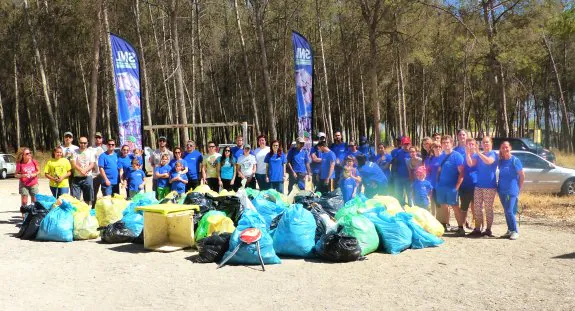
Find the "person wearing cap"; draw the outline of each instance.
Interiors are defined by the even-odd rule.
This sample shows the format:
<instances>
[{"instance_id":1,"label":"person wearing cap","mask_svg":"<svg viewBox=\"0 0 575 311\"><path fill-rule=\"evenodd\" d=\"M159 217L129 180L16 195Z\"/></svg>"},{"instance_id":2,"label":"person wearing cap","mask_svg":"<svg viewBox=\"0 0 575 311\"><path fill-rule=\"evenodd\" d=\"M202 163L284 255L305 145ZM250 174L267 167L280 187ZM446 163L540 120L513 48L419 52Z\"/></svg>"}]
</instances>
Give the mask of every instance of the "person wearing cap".
<instances>
[{"instance_id":1,"label":"person wearing cap","mask_svg":"<svg viewBox=\"0 0 575 311\"><path fill-rule=\"evenodd\" d=\"M312 184L316 187L318 187L320 178L319 178L322 160L321 159L321 155L322 153L316 145L311 148L310 153L310 167L312 175ZM326 134L323 132L318 132L318 143L323 141L324 143L326 140Z\"/></svg>"},{"instance_id":2,"label":"person wearing cap","mask_svg":"<svg viewBox=\"0 0 575 311\"><path fill-rule=\"evenodd\" d=\"M71 191L73 196L80 200L80 196L82 195L85 202L89 205L94 201L93 194L93 181L92 172L95 161L95 156L92 149L88 148L88 138L83 136L79 138L80 147L75 153L74 160L71 162L73 170L73 176L71 180Z\"/></svg>"},{"instance_id":3,"label":"person wearing cap","mask_svg":"<svg viewBox=\"0 0 575 311\"><path fill-rule=\"evenodd\" d=\"M307 177L311 175L310 160L308 150L304 148L305 143L305 139L302 137L298 137L296 140L296 146L291 148L288 152L287 159L287 172L289 176L288 193L292 191L294 185L297 183L300 190L305 190L305 182Z\"/></svg>"},{"instance_id":4,"label":"person wearing cap","mask_svg":"<svg viewBox=\"0 0 575 311\"><path fill-rule=\"evenodd\" d=\"M74 160L75 151L79 149L79 147L71 143L73 142L73 134L68 131L64 133L64 142L61 146L61 147L63 151L64 157L70 161Z\"/></svg>"},{"instance_id":5,"label":"person wearing cap","mask_svg":"<svg viewBox=\"0 0 575 311\"><path fill-rule=\"evenodd\" d=\"M195 188L200 185L201 173L201 164L203 160L202 154L196 148L196 143L192 139L187 141L185 151L183 157L187 164L188 170L187 172L188 182L186 185L186 192L190 190Z\"/></svg>"},{"instance_id":6,"label":"person wearing cap","mask_svg":"<svg viewBox=\"0 0 575 311\"><path fill-rule=\"evenodd\" d=\"M447 225L449 221L449 211L450 207L453 209L458 226L455 236L465 236L465 231L463 227L464 219L462 219L462 214L457 203L458 191L463 181L464 175L464 160L461 154L453 151L453 140L451 136L446 135L442 137L442 145L444 152L441 162L438 169L438 180L436 184L436 189L437 203L441 205L440 214L440 221L447 230Z\"/></svg>"},{"instance_id":7,"label":"person wearing cap","mask_svg":"<svg viewBox=\"0 0 575 311\"><path fill-rule=\"evenodd\" d=\"M237 174L240 180L238 187L241 187L243 183L243 180L245 180L245 187L255 189L256 187L256 182L255 175L257 162L255 157L251 151L251 147L249 144L245 144L243 150L243 154L239 156L239 157L236 163L237 169Z\"/></svg>"},{"instance_id":8,"label":"person wearing cap","mask_svg":"<svg viewBox=\"0 0 575 311\"><path fill-rule=\"evenodd\" d=\"M159 148L154 151L150 157L150 163L153 169L157 168L160 164L162 155L167 154L169 158L170 162L173 158L173 154L167 147L167 140L165 136L161 136L160 135L158 145L159 143ZM155 177L153 180L153 191L155 191L157 187L157 181Z\"/></svg>"},{"instance_id":9,"label":"person wearing cap","mask_svg":"<svg viewBox=\"0 0 575 311\"><path fill-rule=\"evenodd\" d=\"M411 141L409 137L406 136L401 138L401 149L396 152L392 159L392 169L394 165L396 168L394 178L395 196L403 207L406 203L411 205L411 197L410 193L411 185L409 170L407 164L410 158L409 149L411 145Z\"/></svg>"},{"instance_id":10,"label":"person wearing cap","mask_svg":"<svg viewBox=\"0 0 575 311\"><path fill-rule=\"evenodd\" d=\"M336 157L335 153L328 148L325 141L321 141L316 145L322 153L321 158L320 179L318 184L316 190L323 194L327 193L331 191L332 184L335 177L335 167Z\"/></svg>"},{"instance_id":11,"label":"person wearing cap","mask_svg":"<svg viewBox=\"0 0 575 311\"><path fill-rule=\"evenodd\" d=\"M90 148L94 156L94 166L92 170L93 194L93 204L95 204L96 199L101 186L101 181L99 168L98 163L99 156L107 150L106 144L103 144L103 137L101 132L95 132L95 144Z\"/></svg>"},{"instance_id":12,"label":"person wearing cap","mask_svg":"<svg viewBox=\"0 0 575 311\"><path fill-rule=\"evenodd\" d=\"M266 135L259 135L257 138L258 148L255 149L254 155L256 159L256 166L255 177L259 186L259 190L265 190L269 189L269 184L266 180L267 168L267 163L265 163L266 155L270 152L270 148L266 144Z\"/></svg>"},{"instance_id":13,"label":"person wearing cap","mask_svg":"<svg viewBox=\"0 0 575 311\"><path fill-rule=\"evenodd\" d=\"M358 167L358 173L361 178L361 182L365 189L364 193L367 198L372 198L376 195L387 195L388 183L387 178L384 173L378 165L372 162L368 161L366 156L362 154L359 154L356 159Z\"/></svg>"},{"instance_id":14,"label":"person wearing cap","mask_svg":"<svg viewBox=\"0 0 575 311\"><path fill-rule=\"evenodd\" d=\"M358 149L362 154L366 155L367 159L371 159L374 155L375 157L375 151L373 147L369 145L368 141L366 136L361 136L359 140L359 144Z\"/></svg>"},{"instance_id":15,"label":"person wearing cap","mask_svg":"<svg viewBox=\"0 0 575 311\"><path fill-rule=\"evenodd\" d=\"M337 186L337 181L338 181L343 169L345 156L347 155L347 143L344 142L341 131L336 131L334 134L334 142L330 145L329 149L336 155L335 170L335 181L334 185Z\"/></svg>"}]
</instances>

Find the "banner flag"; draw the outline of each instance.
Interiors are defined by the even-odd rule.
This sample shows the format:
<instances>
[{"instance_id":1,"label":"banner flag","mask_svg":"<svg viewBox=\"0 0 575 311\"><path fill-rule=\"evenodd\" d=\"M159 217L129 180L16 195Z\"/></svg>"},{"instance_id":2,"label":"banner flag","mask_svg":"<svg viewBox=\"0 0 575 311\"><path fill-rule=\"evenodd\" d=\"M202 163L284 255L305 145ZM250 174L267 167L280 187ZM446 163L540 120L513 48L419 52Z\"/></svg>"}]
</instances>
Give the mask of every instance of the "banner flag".
<instances>
[{"instance_id":1,"label":"banner flag","mask_svg":"<svg viewBox=\"0 0 575 311\"><path fill-rule=\"evenodd\" d=\"M298 119L298 136L302 137L306 140L305 147L309 149L311 148L313 141L312 133L313 109L312 103L313 99L313 56L311 46L305 37L295 31L291 33L294 51L295 74L296 90L296 96Z\"/></svg>"},{"instance_id":2,"label":"banner flag","mask_svg":"<svg viewBox=\"0 0 575 311\"><path fill-rule=\"evenodd\" d=\"M123 39L113 34L110 34L112 48L112 52L114 75L116 83L116 96L118 104L119 140L120 147L125 144L129 146L132 152L135 148L142 149L142 125L141 96L139 62L137 54L133 46Z\"/></svg>"}]
</instances>

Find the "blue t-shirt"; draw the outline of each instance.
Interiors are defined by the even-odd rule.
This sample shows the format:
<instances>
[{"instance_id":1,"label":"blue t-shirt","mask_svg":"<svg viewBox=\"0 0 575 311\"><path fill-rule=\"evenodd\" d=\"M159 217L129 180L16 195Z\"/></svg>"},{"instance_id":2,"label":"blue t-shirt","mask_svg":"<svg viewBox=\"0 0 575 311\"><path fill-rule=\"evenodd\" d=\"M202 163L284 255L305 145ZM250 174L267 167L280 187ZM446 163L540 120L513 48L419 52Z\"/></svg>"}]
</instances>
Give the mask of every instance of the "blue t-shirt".
<instances>
[{"instance_id":1,"label":"blue t-shirt","mask_svg":"<svg viewBox=\"0 0 575 311\"><path fill-rule=\"evenodd\" d=\"M477 167L471 167L467 164L466 157L466 151L465 147L459 146L458 146L452 150L455 151L462 155L464 162L463 167L464 165L464 178L460 187L462 189L474 189L476 185L477 181Z\"/></svg>"},{"instance_id":2,"label":"blue t-shirt","mask_svg":"<svg viewBox=\"0 0 575 311\"><path fill-rule=\"evenodd\" d=\"M199 179L199 175L201 171L200 168L203 158L202 154L197 150L193 151L189 153L184 151L183 158L187 164L188 170L187 174L188 176L188 180L192 179L193 180Z\"/></svg>"},{"instance_id":3,"label":"blue t-shirt","mask_svg":"<svg viewBox=\"0 0 575 311\"><path fill-rule=\"evenodd\" d=\"M291 148L288 153L287 157L287 161L290 163L295 173L307 173L307 169L306 164L310 162L310 158L307 150L303 148L301 150L297 150L297 148Z\"/></svg>"},{"instance_id":4,"label":"blue t-shirt","mask_svg":"<svg viewBox=\"0 0 575 311\"><path fill-rule=\"evenodd\" d=\"M509 160L499 159L498 165L499 171L498 193L502 194L512 195L516 196L519 195L519 172L523 169L521 161L519 159L512 155Z\"/></svg>"},{"instance_id":5,"label":"blue t-shirt","mask_svg":"<svg viewBox=\"0 0 575 311\"><path fill-rule=\"evenodd\" d=\"M263 161L268 164L269 172L268 174L270 182L282 182L284 174L284 169L283 165L287 163L287 160L284 152L283 154L282 152L281 157L274 153L272 157L268 153Z\"/></svg>"},{"instance_id":6,"label":"blue t-shirt","mask_svg":"<svg viewBox=\"0 0 575 311\"><path fill-rule=\"evenodd\" d=\"M460 146L458 145L457 147L453 148L453 151L455 151L462 155L463 156L465 156L466 152L466 148L462 146Z\"/></svg>"},{"instance_id":7,"label":"blue t-shirt","mask_svg":"<svg viewBox=\"0 0 575 311\"><path fill-rule=\"evenodd\" d=\"M354 191L357 185L356 180L350 177L346 178L342 178L340 181L340 187L343 196L344 202L346 202L352 199Z\"/></svg>"},{"instance_id":8,"label":"blue t-shirt","mask_svg":"<svg viewBox=\"0 0 575 311\"><path fill-rule=\"evenodd\" d=\"M329 148L334 154L335 155L337 160L339 160L339 163L343 165L343 163L342 163L347 153L347 143L343 142L337 144L335 143L333 143Z\"/></svg>"},{"instance_id":9,"label":"blue t-shirt","mask_svg":"<svg viewBox=\"0 0 575 311\"><path fill-rule=\"evenodd\" d=\"M397 153L403 149L400 147L398 148L396 148L391 151L390 154L392 158L391 172L393 176L395 176L397 171L397 165L392 165L397 161L393 160L397 157Z\"/></svg>"},{"instance_id":10,"label":"blue t-shirt","mask_svg":"<svg viewBox=\"0 0 575 311\"><path fill-rule=\"evenodd\" d=\"M320 172L321 166L321 162L313 162L311 156L313 154L315 154L316 157L321 159L322 153L316 146L312 147L309 157L310 155L310 168L313 174L319 174Z\"/></svg>"},{"instance_id":11,"label":"blue t-shirt","mask_svg":"<svg viewBox=\"0 0 575 311\"><path fill-rule=\"evenodd\" d=\"M367 161L363 166L358 169L359 174L362 179L362 183L366 184L374 182L380 185L386 185L388 181L387 182L387 178L379 166L372 162Z\"/></svg>"},{"instance_id":12,"label":"blue t-shirt","mask_svg":"<svg viewBox=\"0 0 575 311\"><path fill-rule=\"evenodd\" d=\"M130 174L132 157L128 156L122 157L123 156L118 156L118 170L122 169L124 174L123 173L122 179L128 179Z\"/></svg>"},{"instance_id":13,"label":"blue t-shirt","mask_svg":"<svg viewBox=\"0 0 575 311\"><path fill-rule=\"evenodd\" d=\"M384 173L389 180L390 174L390 166L385 167L386 165L391 163L392 159L392 157L390 154L386 154L382 155L376 154L378 155L373 155L369 160L377 164Z\"/></svg>"},{"instance_id":14,"label":"blue t-shirt","mask_svg":"<svg viewBox=\"0 0 575 311\"><path fill-rule=\"evenodd\" d=\"M354 158L355 158L360 155L363 154L363 153L358 150L354 152L353 152L350 150L348 150L345 156L346 157L350 156Z\"/></svg>"},{"instance_id":15,"label":"blue t-shirt","mask_svg":"<svg viewBox=\"0 0 575 311\"><path fill-rule=\"evenodd\" d=\"M331 176L328 176L329 170L332 163L335 163L336 159L336 156L334 152L330 150L330 151L323 153L322 154L321 159L322 159L320 171L320 179L326 179L330 178L331 179L335 178L335 169Z\"/></svg>"},{"instance_id":16,"label":"blue t-shirt","mask_svg":"<svg viewBox=\"0 0 575 311\"><path fill-rule=\"evenodd\" d=\"M171 159L168 165L171 167L171 171L174 172L176 171L175 166L177 162L180 162L184 168L184 169L188 167L187 164L187 162L183 159L177 160L174 158L175 159Z\"/></svg>"},{"instance_id":17,"label":"blue t-shirt","mask_svg":"<svg viewBox=\"0 0 575 311\"><path fill-rule=\"evenodd\" d=\"M403 149L401 149L396 152L395 157L395 158L392 165L396 166L397 168L396 172L397 172L396 176L400 178L409 178L409 170L407 166L407 160L410 159L409 152Z\"/></svg>"},{"instance_id":18,"label":"blue t-shirt","mask_svg":"<svg viewBox=\"0 0 575 311\"><path fill-rule=\"evenodd\" d=\"M129 156L130 160L130 164L133 159L137 159L139 163L140 166L142 166L144 162L142 156L135 156L134 154L130 154Z\"/></svg>"},{"instance_id":19,"label":"blue t-shirt","mask_svg":"<svg viewBox=\"0 0 575 311\"><path fill-rule=\"evenodd\" d=\"M429 205L429 200L428 196L429 192L434 188L428 180L419 181L421 180L416 179L412 185L413 197L415 205L420 207L427 208Z\"/></svg>"},{"instance_id":20,"label":"blue t-shirt","mask_svg":"<svg viewBox=\"0 0 575 311\"><path fill-rule=\"evenodd\" d=\"M458 167L463 166L463 158L460 153L452 151L451 155L444 155L448 158L444 163L441 169L440 175L438 180L437 187L446 187L455 188L459 175Z\"/></svg>"},{"instance_id":21,"label":"blue t-shirt","mask_svg":"<svg viewBox=\"0 0 575 311\"><path fill-rule=\"evenodd\" d=\"M496 174L498 162L498 154L493 150L484 155L495 160L491 165L484 163L482 159L476 154L473 155L472 158L477 161L476 167L477 171L477 180L476 187L483 188L488 188L493 189L497 187Z\"/></svg>"},{"instance_id":22,"label":"blue t-shirt","mask_svg":"<svg viewBox=\"0 0 575 311\"><path fill-rule=\"evenodd\" d=\"M133 167L130 171L128 181L128 186L130 191L137 191L142 190L138 187L145 182L144 181L145 173L140 169L134 170Z\"/></svg>"},{"instance_id":23,"label":"blue t-shirt","mask_svg":"<svg viewBox=\"0 0 575 311\"><path fill-rule=\"evenodd\" d=\"M179 194L181 194L185 192L185 189L186 185L184 182L180 181L175 181L171 183L171 189L172 191L176 191ZM187 176L186 174L181 174L176 172L172 172L170 176L171 176L170 179L177 177L179 175L181 179L188 181Z\"/></svg>"},{"instance_id":24,"label":"blue t-shirt","mask_svg":"<svg viewBox=\"0 0 575 311\"><path fill-rule=\"evenodd\" d=\"M110 156L108 153L103 153L99 156L98 161L98 167L103 168L106 175L111 184L114 185L118 184L119 167L118 158L117 154L113 152Z\"/></svg>"},{"instance_id":25,"label":"blue t-shirt","mask_svg":"<svg viewBox=\"0 0 575 311\"><path fill-rule=\"evenodd\" d=\"M232 154L235 161L237 162L237 158L238 160L240 156L243 155L244 151L243 147L239 147L235 146L230 149L231 153ZM250 148L250 154L255 156L255 153Z\"/></svg>"},{"instance_id":26,"label":"blue t-shirt","mask_svg":"<svg viewBox=\"0 0 575 311\"><path fill-rule=\"evenodd\" d=\"M437 182L438 177L437 174L439 167L445 156L444 152L438 156L432 156L427 158L424 163L427 170L426 180L428 180L433 187L435 187Z\"/></svg>"},{"instance_id":27,"label":"blue t-shirt","mask_svg":"<svg viewBox=\"0 0 575 311\"><path fill-rule=\"evenodd\" d=\"M170 173L172 170L171 166L169 164L165 164L167 165L157 167L157 168L154 170L160 174ZM171 178L158 178L157 181L157 187L166 188L169 182L169 179Z\"/></svg>"},{"instance_id":28,"label":"blue t-shirt","mask_svg":"<svg viewBox=\"0 0 575 311\"><path fill-rule=\"evenodd\" d=\"M368 159L369 159L375 155L375 150L368 144L358 145L358 151L359 151L363 154L365 154Z\"/></svg>"},{"instance_id":29,"label":"blue t-shirt","mask_svg":"<svg viewBox=\"0 0 575 311\"><path fill-rule=\"evenodd\" d=\"M230 180L233 178L235 166L235 162L236 162L233 157L231 158L226 158L224 161L223 157L220 157L219 162L220 160L220 178L223 179Z\"/></svg>"}]
</instances>

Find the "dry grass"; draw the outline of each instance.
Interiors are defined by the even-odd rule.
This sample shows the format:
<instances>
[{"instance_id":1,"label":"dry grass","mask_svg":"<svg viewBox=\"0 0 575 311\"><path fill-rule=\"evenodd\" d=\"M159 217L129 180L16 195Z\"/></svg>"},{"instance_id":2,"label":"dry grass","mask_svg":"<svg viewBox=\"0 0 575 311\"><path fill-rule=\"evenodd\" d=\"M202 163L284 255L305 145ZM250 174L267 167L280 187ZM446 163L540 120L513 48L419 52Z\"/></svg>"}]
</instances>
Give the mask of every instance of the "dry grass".
<instances>
[{"instance_id":1,"label":"dry grass","mask_svg":"<svg viewBox=\"0 0 575 311\"><path fill-rule=\"evenodd\" d=\"M560 196L552 194L531 193L525 192L520 194L519 201L519 213L525 216L533 218L545 218L562 222L575 223L575 199L572 197ZM498 212L503 213L502 207L498 198L495 199L495 210Z\"/></svg>"},{"instance_id":2,"label":"dry grass","mask_svg":"<svg viewBox=\"0 0 575 311\"><path fill-rule=\"evenodd\" d=\"M553 149L552 151L555 153L556 157L556 163L557 165L569 168L575 169L575 154L571 153L562 152L558 150Z\"/></svg>"}]
</instances>

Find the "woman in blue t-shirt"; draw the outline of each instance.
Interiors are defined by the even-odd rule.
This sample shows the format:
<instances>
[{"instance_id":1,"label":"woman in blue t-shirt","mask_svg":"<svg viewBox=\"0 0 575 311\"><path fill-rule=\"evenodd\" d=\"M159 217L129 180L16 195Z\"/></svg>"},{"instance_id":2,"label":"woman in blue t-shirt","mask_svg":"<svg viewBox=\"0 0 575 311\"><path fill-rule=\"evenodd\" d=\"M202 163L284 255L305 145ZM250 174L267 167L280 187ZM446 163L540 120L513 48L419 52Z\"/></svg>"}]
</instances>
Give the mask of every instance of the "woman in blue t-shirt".
<instances>
[{"instance_id":1,"label":"woman in blue t-shirt","mask_svg":"<svg viewBox=\"0 0 575 311\"><path fill-rule=\"evenodd\" d=\"M267 165L266 180L270 185L270 188L276 190L281 193L285 192L284 191L284 183L286 168L287 159L285 155L282 151L282 149L278 140L274 140L271 144L271 148L270 153L267 154L264 161Z\"/></svg>"},{"instance_id":2,"label":"woman in blue t-shirt","mask_svg":"<svg viewBox=\"0 0 575 311\"><path fill-rule=\"evenodd\" d=\"M469 167L476 167L477 175L477 180L473 198L474 208L473 210L475 222L475 226L474 231L468 235L474 237L485 236L493 236L491 230L494 217L493 208L493 204L497 189L496 172L497 171L498 157L496 152L492 150L492 138L489 136L484 136L482 140L483 151L481 152L476 149L469 149L466 153L466 161ZM481 229L483 225L483 209L485 209L486 219L486 225L485 230L482 234Z\"/></svg>"},{"instance_id":3,"label":"woman in blue t-shirt","mask_svg":"<svg viewBox=\"0 0 575 311\"><path fill-rule=\"evenodd\" d=\"M502 236L510 239L515 240L519 237L515 215L517 211L518 201L518 196L523 186L524 179L525 177L521 161L511 154L511 147L509 142L506 141L502 143L500 148L498 165L499 171L499 179L497 188L499 197L503 206L508 228L507 233Z\"/></svg>"},{"instance_id":4,"label":"woman in blue t-shirt","mask_svg":"<svg viewBox=\"0 0 575 311\"><path fill-rule=\"evenodd\" d=\"M433 215L437 217L437 210L439 206L437 202L436 191L435 189L437 181L439 168L443 159L442 152L442 148L440 143L433 141L430 147L430 153L423 163L426 169L426 180L431 184L432 188L430 210Z\"/></svg>"},{"instance_id":5,"label":"woman in blue t-shirt","mask_svg":"<svg viewBox=\"0 0 575 311\"><path fill-rule=\"evenodd\" d=\"M219 160L220 164L220 172L219 183L222 188L226 190L231 191L233 187L236 175L235 162L234 158L231 153L231 148L228 146L224 148L222 155Z\"/></svg>"}]
</instances>

